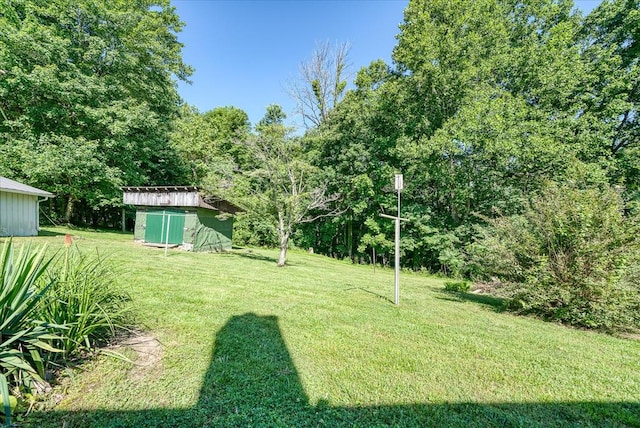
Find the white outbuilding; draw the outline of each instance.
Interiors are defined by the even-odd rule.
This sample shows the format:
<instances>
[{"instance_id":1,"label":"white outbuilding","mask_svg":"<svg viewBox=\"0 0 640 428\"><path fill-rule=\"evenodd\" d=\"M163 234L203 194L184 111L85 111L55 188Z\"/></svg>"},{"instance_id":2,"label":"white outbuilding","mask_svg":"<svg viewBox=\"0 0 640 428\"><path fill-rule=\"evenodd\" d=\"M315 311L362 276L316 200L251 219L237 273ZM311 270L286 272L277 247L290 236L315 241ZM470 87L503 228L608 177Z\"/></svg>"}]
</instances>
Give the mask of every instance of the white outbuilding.
<instances>
[{"instance_id":1,"label":"white outbuilding","mask_svg":"<svg viewBox=\"0 0 640 428\"><path fill-rule=\"evenodd\" d=\"M45 201L49 198L54 196L53 194L37 188L32 187L4 177L0 177L0 236L34 236L38 234L39 226L39 203Z\"/></svg>"}]
</instances>

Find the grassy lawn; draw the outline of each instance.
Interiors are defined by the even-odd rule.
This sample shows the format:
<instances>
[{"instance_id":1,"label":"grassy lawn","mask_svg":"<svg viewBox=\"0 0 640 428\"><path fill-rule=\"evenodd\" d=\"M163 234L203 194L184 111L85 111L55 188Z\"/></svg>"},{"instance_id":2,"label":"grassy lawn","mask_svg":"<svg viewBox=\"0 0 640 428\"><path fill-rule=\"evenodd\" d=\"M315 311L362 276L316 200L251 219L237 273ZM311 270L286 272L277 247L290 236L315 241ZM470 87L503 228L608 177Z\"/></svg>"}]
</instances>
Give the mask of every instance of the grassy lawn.
<instances>
[{"instance_id":1,"label":"grassy lawn","mask_svg":"<svg viewBox=\"0 0 640 428\"><path fill-rule=\"evenodd\" d=\"M134 243L132 235L51 228L48 235L30 240L50 243L52 248L63 247L63 233L72 233L82 251L100 251L114 261L132 297L147 347L125 350L137 365L104 356L87 364L62 381L53 393L62 401L48 413L32 413L26 421L33 426L82 427L271 426L640 426L640 341L581 331L496 311L493 300L469 295L460 297L443 292L443 281L407 272L401 275L401 306L393 306L393 271L354 265L303 252L291 252L289 267L276 268L277 251L240 249L221 254L189 253L171 249L166 258L162 249L147 248Z\"/></svg>"}]
</instances>

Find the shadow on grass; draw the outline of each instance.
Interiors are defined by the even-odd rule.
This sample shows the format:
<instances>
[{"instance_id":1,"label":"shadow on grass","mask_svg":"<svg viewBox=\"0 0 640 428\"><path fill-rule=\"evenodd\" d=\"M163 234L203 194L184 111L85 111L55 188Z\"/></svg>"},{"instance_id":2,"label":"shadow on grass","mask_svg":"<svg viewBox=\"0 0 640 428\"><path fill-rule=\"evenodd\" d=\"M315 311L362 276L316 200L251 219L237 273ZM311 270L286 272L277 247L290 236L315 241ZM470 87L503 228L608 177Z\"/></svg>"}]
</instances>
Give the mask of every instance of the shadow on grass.
<instances>
[{"instance_id":1,"label":"shadow on grass","mask_svg":"<svg viewBox=\"0 0 640 428\"><path fill-rule=\"evenodd\" d=\"M372 295L386 301L390 303L394 303L394 301L387 297L377 293L371 291L361 287L350 287L346 289L346 291L353 290L359 290Z\"/></svg>"},{"instance_id":2,"label":"shadow on grass","mask_svg":"<svg viewBox=\"0 0 640 428\"><path fill-rule=\"evenodd\" d=\"M40 229L38 232L38 236L48 237L59 236L64 236L65 234L63 233L50 230Z\"/></svg>"},{"instance_id":3,"label":"shadow on grass","mask_svg":"<svg viewBox=\"0 0 640 428\"><path fill-rule=\"evenodd\" d=\"M435 289L441 296L436 299L459 302L470 302L486 306L497 312L503 312L507 309L506 299L485 294L480 294L465 292L450 291L439 289Z\"/></svg>"},{"instance_id":4,"label":"shadow on grass","mask_svg":"<svg viewBox=\"0 0 640 428\"><path fill-rule=\"evenodd\" d=\"M86 427L256 427L353 426L448 427L617 426L640 426L640 404L636 402L560 402L538 403L429 403L348 407L338 407L322 401L316 405L310 404L280 332L277 318L273 316L260 316L250 313L232 317L217 334L210 366L204 378L198 402L194 407L183 409L153 408L142 410L106 410L40 413L31 415L26 421L31 426Z\"/></svg>"},{"instance_id":5,"label":"shadow on grass","mask_svg":"<svg viewBox=\"0 0 640 428\"><path fill-rule=\"evenodd\" d=\"M236 256L243 258L246 258L252 260L261 261L270 263L274 265L278 263L278 258L257 253L252 250L248 250L244 249L238 250L234 249L233 251L229 251L222 254ZM295 266L295 263L291 263L288 259L285 266Z\"/></svg>"}]
</instances>

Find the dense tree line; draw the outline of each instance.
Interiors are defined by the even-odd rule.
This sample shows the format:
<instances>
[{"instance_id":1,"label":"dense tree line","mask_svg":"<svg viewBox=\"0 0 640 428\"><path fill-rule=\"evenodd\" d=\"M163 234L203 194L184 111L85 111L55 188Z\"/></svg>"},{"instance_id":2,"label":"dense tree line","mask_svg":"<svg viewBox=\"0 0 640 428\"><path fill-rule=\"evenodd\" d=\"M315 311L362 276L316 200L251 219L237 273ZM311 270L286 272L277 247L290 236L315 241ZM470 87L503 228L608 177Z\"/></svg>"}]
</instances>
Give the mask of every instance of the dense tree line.
<instances>
[{"instance_id":1,"label":"dense tree line","mask_svg":"<svg viewBox=\"0 0 640 428\"><path fill-rule=\"evenodd\" d=\"M501 0L455 1L445 0L413 0L408 4L391 65L376 60L357 74L354 88L306 137L308 152L316 155L311 162L324 172L330 190L342 195L342 214L299 229L296 242L325 254L360 261L390 261L392 252L392 223L378 215L383 212L395 214L396 199L392 186L394 172L405 175L402 216L410 220L403 225L402 266L492 282L512 309L583 327L614 330L640 328L640 247L638 210L640 175L640 69L638 45L640 22L640 3L636 0L606 0L586 18L574 11L572 1L556 0L517 1Z\"/></svg>"},{"instance_id":2,"label":"dense tree line","mask_svg":"<svg viewBox=\"0 0 640 428\"><path fill-rule=\"evenodd\" d=\"M466 264L466 252L486 218L520 213L531 197L543 191L548 182L572 183L576 187L609 185L618 188L629 210L638 201L639 129L638 1L606 1L586 18L572 11L572 1L461 1L417 0L409 2L390 66L378 60L358 72L355 86L316 129L307 132L309 147L318 152L316 163L325 172L334 190L342 195L345 213L336 218L321 220L300 232L298 242L330 255L369 261L374 247L381 256L391 251L392 224L379 216L380 211L394 213L393 172L405 174L402 215L411 219L403 227L403 258L405 266L461 274Z\"/></svg>"}]
</instances>

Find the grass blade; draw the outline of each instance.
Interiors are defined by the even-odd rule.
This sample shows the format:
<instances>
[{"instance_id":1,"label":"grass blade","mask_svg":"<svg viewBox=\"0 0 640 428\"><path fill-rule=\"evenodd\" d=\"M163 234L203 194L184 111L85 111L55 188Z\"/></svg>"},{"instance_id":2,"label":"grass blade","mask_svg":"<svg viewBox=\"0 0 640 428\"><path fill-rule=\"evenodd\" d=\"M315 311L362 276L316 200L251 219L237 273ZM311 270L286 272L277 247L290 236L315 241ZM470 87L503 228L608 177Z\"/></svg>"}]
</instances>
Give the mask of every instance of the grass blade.
<instances>
[{"instance_id":1,"label":"grass blade","mask_svg":"<svg viewBox=\"0 0 640 428\"><path fill-rule=\"evenodd\" d=\"M0 392L2 396L3 405L4 409L5 421L5 426L10 428L11 424L11 406L10 397L7 380L4 374L0 373Z\"/></svg>"}]
</instances>

